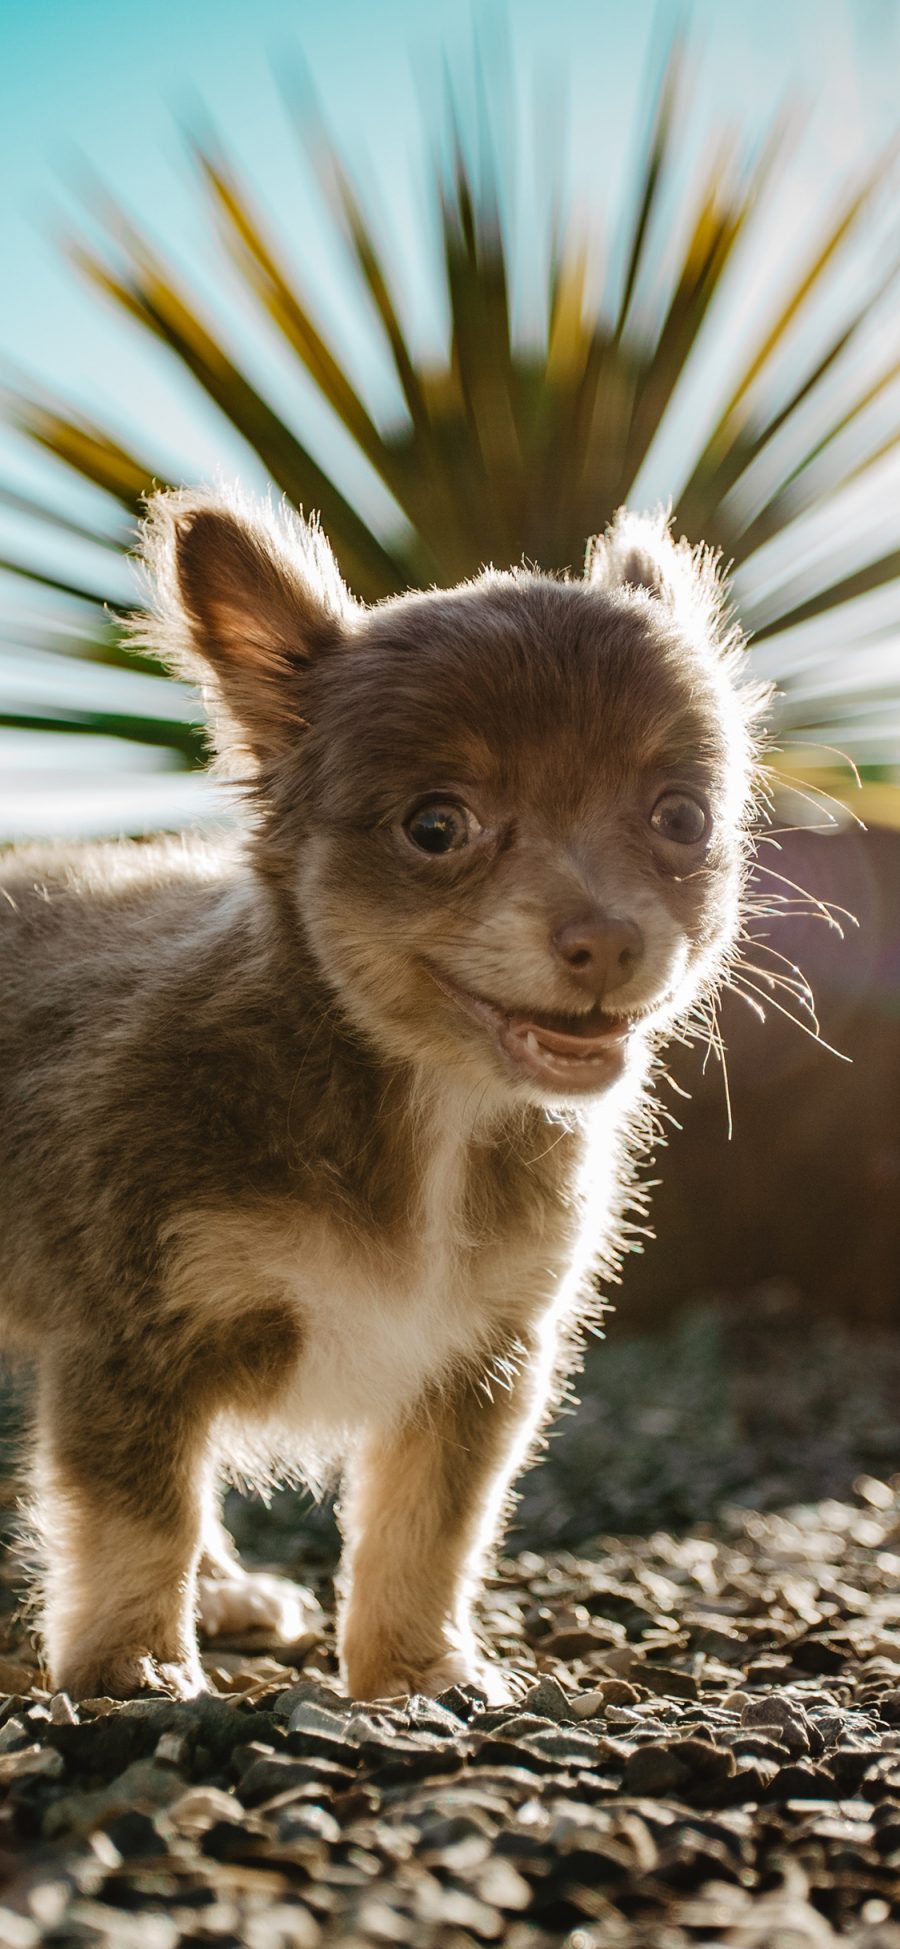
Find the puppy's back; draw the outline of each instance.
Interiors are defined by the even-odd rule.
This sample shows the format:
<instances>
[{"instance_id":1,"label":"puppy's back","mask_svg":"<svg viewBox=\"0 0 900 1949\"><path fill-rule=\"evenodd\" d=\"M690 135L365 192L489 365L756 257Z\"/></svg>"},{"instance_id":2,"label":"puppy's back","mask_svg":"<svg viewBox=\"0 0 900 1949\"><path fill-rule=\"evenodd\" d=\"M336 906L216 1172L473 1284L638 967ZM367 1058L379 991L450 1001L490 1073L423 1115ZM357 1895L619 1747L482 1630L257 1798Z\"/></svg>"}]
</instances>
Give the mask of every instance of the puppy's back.
<instances>
[{"instance_id":1,"label":"puppy's back","mask_svg":"<svg viewBox=\"0 0 900 1949\"><path fill-rule=\"evenodd\" d=\"M117 842L82 848L21 848L0 857L0 1104L19 1073L54 1059L80 1032L96 1031L124 993L132 995L150 969L158 968L169 950L215 901L223 880L223 860L211 848L172 841L149 844Z\"/></svg>"},{"instance_id":2,"label":"puppy's back","mask_svg":"<svg viewBox=\"0 0 900 1949\"><path fill-rule=\"evenodd\" d=\"M110 1105L125 1104L129 1091L129 1043L143 1031L149 1040L154 1000L179 963L190 965L193 940L202 939L229 883L227 860L203 844L167 841L148 845L120 842L81 848L21 848L0 858L0 1318L7 1333L30 1325L30 1308L52 1306L54 1240L75 1276L91 1218L90 1198L77 1188L82 1171L87 1183L92 1149L111 1134ZM72 1217L80 1200L80 1222Z\"/></svg>"}]
</instances>

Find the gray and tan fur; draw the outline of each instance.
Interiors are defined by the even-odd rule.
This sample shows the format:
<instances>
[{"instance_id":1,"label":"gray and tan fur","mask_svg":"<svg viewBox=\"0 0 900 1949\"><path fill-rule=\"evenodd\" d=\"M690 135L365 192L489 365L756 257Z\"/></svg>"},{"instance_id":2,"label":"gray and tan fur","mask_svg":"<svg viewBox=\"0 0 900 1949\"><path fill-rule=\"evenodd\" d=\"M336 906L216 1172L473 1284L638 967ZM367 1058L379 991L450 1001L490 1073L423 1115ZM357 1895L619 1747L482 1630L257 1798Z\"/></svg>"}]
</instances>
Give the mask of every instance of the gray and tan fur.
<instances>
[{"instance_id":1,"label":"gray and tan fur","mask_svg":"<svg viewBox=\"0 0 900 1949\"><path fill-rule=\"evenodd\" d=\"M664 521L623 515L593 547L583 582L491 571L463 587L359 607L345 591L324 538L295 518L225 495L159 496L144 541L156 612L146 634L175 668L204 681L221 762L244 783L244 836L215 846L189 841L12 855L0 863L0 1304L6 1344L37 1363L36 1492L45 1557L44 1638L53 1684L77 1696L202 1687L195 1634L261 1620L290 1637L299 1629L303 1593L242 1571L219 1524L217 1497L226 1461L344 1472L341 1652L346 1685L359 1697L430 1689L480 1675L499 1696L504 1680L474 1641L470 1607L513 1480L541 1423L597 1262L614 1259L632 1152L647 1122L648 1076L666 1037L714 987L733 949L744 873L756 710L712 560L671 541Z\"/></svg>"}]
</instances>

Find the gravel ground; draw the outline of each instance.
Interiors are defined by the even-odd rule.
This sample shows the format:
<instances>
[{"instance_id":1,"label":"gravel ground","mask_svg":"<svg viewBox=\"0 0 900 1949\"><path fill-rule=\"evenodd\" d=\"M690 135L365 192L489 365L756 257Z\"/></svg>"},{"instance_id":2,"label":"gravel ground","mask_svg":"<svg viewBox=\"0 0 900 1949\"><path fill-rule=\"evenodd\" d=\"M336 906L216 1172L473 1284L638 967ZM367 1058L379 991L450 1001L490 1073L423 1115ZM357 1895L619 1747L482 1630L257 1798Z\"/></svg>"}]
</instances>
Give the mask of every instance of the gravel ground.
<instances>
[{"instance_id":1,"label":"gravel ground","mask_svg":"<svg viewBox=\"0 0 900 1949\"><path fill-rule=\"evenodd\" d=\"M290 1651L248 1641L212 1647L205 1660L216 1694L195 1703L94 1701L78 1707L43 1690L9 1579L0 1666L0 1944L172 1949L181 1943L307 1949L319 1944L510 1945L515 1949L732 1944L741 1949L815 1949L841 1939L864 1949L900 1949L900 1335L858 1338L798 1314L786 1294L769 1289L736 1306L701 1306L658 1337L626 1341L618 1326L589 1359L580 1411L566 1419L528 1483L483 1615L497 1651L523 1674L524 1695L514 1707L494 1711L474 1689L362 1707L340 1696L330 1627L333 1519L284 1493L269 1507L234 1497L228 1513L245 1553L314 1583L323 1604L322 1628Z\"/></svg>"}]
</instances>

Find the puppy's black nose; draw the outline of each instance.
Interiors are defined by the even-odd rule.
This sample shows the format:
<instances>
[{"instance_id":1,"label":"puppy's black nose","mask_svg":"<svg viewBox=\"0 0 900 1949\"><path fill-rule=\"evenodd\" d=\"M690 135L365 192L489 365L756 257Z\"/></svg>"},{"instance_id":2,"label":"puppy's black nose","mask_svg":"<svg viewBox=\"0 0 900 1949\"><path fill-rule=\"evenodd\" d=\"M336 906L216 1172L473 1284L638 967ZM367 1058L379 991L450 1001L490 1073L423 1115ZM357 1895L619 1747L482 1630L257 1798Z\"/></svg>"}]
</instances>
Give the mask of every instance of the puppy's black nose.
<instances>
[{"instance_id":1,"label":"puppy's black nose","mask_svg":"<svg viewBox=\"0 0 900 1949\"><path fill-rule=\"evenodd\" d=\"M553 937L553 947L569 973L599 999L624 985L640 961L644 946L642 934L634 923L593 910L565 924Z\"/></svg>"}]
</instances>

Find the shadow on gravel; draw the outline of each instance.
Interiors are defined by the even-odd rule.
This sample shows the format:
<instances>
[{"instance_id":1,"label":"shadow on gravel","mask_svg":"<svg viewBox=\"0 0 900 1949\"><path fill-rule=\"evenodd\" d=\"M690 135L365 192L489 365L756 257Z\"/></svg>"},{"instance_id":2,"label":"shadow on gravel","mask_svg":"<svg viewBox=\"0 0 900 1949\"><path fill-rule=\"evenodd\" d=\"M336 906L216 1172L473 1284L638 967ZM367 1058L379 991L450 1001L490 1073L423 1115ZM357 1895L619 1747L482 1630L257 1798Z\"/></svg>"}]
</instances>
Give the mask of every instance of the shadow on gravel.
<instances>
[{"instance_id":1,"label":"shadow on gravel","mask_svg":"<svg viewBox=\"0 0 900 1949\"><path fill-rule=\"evenodd\" d=\"M900 1333L852 1331L834 1318L816 1324L788 1289L771 1284L729 1302L698 1302L662 1332L629 1336L625 1314L610 1313L606 1339L588 1341L584 1371L574 1384L578 1402L565 1404L549 1432L543 1459L522 1478L509 1546L547 1551L577 1545L604 1531L648 1532L717 1520L725 1503L768 1510L791 1503L848 1495L860 1474L889 1475L900 1468ZM228 1519L243 1551L287 1563L298 1541L324 1565L336 1563L340 1540L331 1504L316 1508L305 1494L284 1490L266 1506L254 1497L230 1496Z\"/></svg>"}]
</instances>

